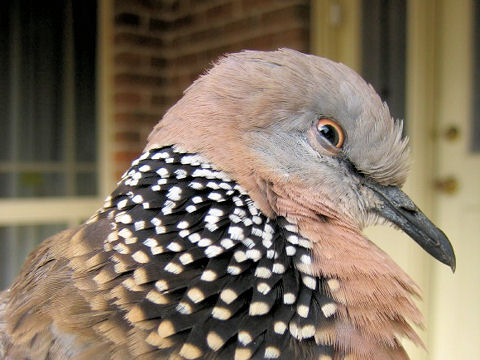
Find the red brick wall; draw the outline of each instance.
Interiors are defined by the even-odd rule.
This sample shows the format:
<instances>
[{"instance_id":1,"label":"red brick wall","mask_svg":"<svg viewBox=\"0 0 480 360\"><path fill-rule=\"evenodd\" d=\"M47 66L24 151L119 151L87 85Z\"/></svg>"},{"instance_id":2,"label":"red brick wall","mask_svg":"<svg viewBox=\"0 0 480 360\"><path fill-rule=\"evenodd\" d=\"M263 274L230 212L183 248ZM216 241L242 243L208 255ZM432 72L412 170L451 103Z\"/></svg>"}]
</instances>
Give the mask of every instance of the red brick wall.
<instances>
[{"instance_id":1,"label":"red brick wall","mask_svg":"<svg viewBox=\"0 0 480 360\"><path fill-rule=\"evenodd\" d=\"M114 140L115 169L117 178L129 165L130 161L137 157L143 148L150 130L163 114L181 95L183 90L221 54L247 49L275 49L281 47L288 47L308 52L309 36L309 0L116 0L114 7Z\"/></svg>"}]
</instances>

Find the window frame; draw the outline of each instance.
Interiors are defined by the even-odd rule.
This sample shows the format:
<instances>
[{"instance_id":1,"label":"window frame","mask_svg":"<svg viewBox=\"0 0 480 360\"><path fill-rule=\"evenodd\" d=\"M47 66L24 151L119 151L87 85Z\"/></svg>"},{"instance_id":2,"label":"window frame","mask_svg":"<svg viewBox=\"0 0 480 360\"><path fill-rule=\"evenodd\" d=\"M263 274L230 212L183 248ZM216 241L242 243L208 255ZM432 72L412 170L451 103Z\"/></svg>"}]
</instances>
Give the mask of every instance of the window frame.
<instances>
[{"instance_id":1,"label":"window frame","mask_svg":"<svg viewBox=\"0 0 480 360\"><path fill-rule=\"evenodd\" d=\"M98 1L97 16L98 27L97 56L97 76L96 83L97 91L96 114L98 127L97 146L97 178L98 192L96 196L89 196L10 198L0 199L0 226L33 225L38 225L60 223L66 223L69 227L74 226L88 219L102 204L104 198L114 187L112 156L113 152L111 133L112 93L111 75L112 71L112 44L111 40L113 32L113 0L108 0Z\"/></svg>"}]
</instances>

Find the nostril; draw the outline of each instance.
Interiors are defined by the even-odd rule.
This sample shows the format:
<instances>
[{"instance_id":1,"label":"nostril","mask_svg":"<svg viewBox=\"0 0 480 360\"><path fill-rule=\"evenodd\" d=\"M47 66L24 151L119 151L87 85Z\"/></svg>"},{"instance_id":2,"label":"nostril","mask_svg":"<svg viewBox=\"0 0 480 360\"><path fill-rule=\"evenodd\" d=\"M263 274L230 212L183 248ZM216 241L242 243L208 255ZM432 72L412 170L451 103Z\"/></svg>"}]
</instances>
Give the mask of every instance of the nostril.
<instances>
[{"instance_id":1,"label":"nostril","mask_svg":"<svg viewBox=\"0 0 480 360\"><path fill-rule=\"evenodd\" d=\"M409 207L405 206L400 206L400 209L405 212L410 214L411 215L415 215L417 212L418 211L414 208Z\"/></svg>"}]
</instances>

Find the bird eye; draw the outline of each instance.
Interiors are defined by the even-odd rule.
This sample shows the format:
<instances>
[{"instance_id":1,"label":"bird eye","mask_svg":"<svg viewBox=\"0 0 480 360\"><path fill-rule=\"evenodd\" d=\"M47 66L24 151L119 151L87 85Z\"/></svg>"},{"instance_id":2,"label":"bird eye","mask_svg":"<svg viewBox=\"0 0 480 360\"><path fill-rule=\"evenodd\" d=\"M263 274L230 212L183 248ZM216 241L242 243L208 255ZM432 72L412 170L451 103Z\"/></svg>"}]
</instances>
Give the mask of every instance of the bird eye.
<instances>
[{"instance_id":1,"label":"bird eye","mask_svg":"<svg viewBox=\"0 0 480 360\"><path fill-rule=\"evenodd\" d=\"M319 119L316 127L319 135L324 139L328 141L328 143L338 149L342 147L344 140L344 133L341 127L334 121L330 119L326 118Z\"/></svg>"}]
</instances>

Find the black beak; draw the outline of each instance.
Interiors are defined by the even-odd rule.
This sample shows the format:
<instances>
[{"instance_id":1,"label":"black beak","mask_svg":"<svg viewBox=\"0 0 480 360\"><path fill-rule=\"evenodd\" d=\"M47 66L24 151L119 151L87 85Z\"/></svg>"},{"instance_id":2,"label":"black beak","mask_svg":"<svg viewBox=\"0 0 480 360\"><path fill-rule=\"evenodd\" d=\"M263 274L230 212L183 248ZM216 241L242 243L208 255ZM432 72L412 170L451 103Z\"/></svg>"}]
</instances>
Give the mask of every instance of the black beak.
<instances>
[{"instance_id":1,"label":"black beak","mask_svg":"<svg viewBox=\"0 0 480 360\"><path fill-rule=\"evenodd\" d=\"M445 264L451 267L452 271L455 272L456 260L453 248L450 242L444 233L433 224L421 211L406 194L396 187L390 186L384 186L372 181L368 181L365 185L372 190L381 201L379 206L371 210L379 215L395 224L406 233L422 247L426 251L436 259Z\"/></svg>"}]
</instances>

